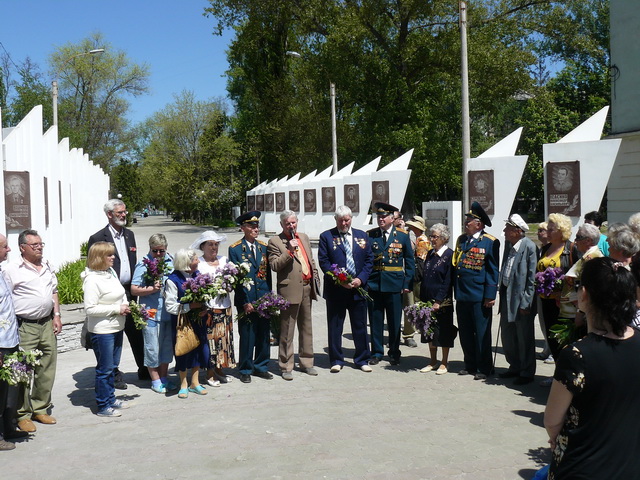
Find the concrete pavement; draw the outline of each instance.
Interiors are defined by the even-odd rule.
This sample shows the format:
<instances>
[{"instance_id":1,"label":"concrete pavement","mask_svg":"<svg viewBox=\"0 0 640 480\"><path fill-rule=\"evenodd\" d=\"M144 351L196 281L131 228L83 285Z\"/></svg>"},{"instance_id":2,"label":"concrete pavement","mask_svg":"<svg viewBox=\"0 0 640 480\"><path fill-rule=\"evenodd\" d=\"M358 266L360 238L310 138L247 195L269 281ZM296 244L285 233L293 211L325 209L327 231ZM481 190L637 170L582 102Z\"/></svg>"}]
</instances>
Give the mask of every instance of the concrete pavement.
<instances>
[{"instance_id":1,"label":"concrete pavement","mask_svg":"<svg viewBox=\"0 0 640 480\"><path fill-rule=\"evenodd\" d=\"M257 479L529 479L549 457L542 417L548 391L536 382L521 388L496 378L477 382L470 376L422 374L417 371L427 364L428 347L420 343L418 348L403 347L401 365L393 367L385 359L368 374L348 365L338 374L329 373L324 299L314 303L314 343L319 376L312 377L295 370L292 383L281 379L276 362L277 348L272 346L270 371L277 376L269 381L254 377L251 384L242 384L237 378L232 383L210 390L207 396L190 395L187 400L152 393L147 382L138 381L133 357L125 344L122 366L129 388L116 394L132 404L120 418L106 419L95 416L93 381L95 358L92 351L76 350L59 355L53 414L58 420L57 426L38 425L38 431L9 452L0 452L2 478L65 479ZM133 226L141 257L146 251L148 237L155 232L167 234L170 252L189 245L203 229L175 223L164 217L150 217ZM462 369L462 352L458 341L451 352L450 372ZM554 367L538 362L538 380L551 375ZM348 362L353 348L347 320L344 344ZM241 236L233 230L220 251L226 253L228 245ZM496 363L497 373L507 367L499 348ZM498 322L494 316L494 345ZM236 329L235 343L237 359L238 338Z\"/></svg>"}]
</instances>

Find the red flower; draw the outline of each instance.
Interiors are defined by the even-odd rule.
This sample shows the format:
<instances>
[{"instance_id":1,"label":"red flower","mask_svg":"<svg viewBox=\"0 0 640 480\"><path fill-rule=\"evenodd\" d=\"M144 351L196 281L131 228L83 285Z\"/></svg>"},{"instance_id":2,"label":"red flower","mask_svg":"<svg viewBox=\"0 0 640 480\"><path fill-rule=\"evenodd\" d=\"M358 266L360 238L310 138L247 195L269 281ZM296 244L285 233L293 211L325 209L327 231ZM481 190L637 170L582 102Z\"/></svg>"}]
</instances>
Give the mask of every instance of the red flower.
<instances>
[{"instance_id":1,"label":"red flower","mask_svg":"<svg viewBox=\"0 0 640 480\"><path fill-rule=\"evenodd\" d=\"M137 251L136 247L130 247L130 251L132 252L136 252Z\"/></svg>"},{"instance_id":2,"label":"red flower","mask_svg":"<svg viewBox=\"0 0 640 480\"><path fill-rule=\"evenodd\" d=\"M341 282L346 282L348 279L347 275L345 273L342 273L338 274L338 280Z\"/></svg>"}]
</instances>

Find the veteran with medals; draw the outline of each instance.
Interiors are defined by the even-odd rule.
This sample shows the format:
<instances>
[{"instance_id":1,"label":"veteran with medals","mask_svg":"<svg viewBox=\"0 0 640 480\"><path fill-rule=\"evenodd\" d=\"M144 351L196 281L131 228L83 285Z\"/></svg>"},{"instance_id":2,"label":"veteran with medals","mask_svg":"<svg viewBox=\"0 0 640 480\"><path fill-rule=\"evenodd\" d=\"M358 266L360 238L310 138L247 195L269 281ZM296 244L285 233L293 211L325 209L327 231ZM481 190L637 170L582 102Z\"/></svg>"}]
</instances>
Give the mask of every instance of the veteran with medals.
<instances>
[{"instance_id":1,"label":"veteran with medals","mask_svg":"<svg viewBox=\"0 0 640 480\"><path fill-rule=\"evenodd\" d=\"M259 232L259 218L261 214L259 211L252 211L237 217L236 222L244 233L244 237L229 247L229 260L236 264L246 263L251 267L247 277L252 279L254 283L250 288L240 285L235 289L234 303L239 314L238 323L238 330L240 338L238 369L242 383L251 383L251 375L271 380L273 376L268 370L270 358L270 323L268 319L262 318L255 311L252 303L271 292L272 282L267 253L267 244L257 239Z\"/></svg>"},{"instance_id":2,"label":"veteran with medals","mask_svg":"<svg viewBox=\"0 0 640 480\"><path fill-rule=\"evenodd\" d=\"M378 227L368 231L374 257L374 267L368 282L369 291L374 303L370 309L371 339L371 356L370 365L377 365L383 356L384 319L386 314L389 338L389 355L391 365L399 364L401 354L399 346L401 336L400 332L402 315L402 293L411 291L412 287L415 267L414 255L409 236L406 231L393 226L393 213L399 210L395 207L378 201L374 206L377 217Z\"/></svg>"},{"instance_id":3,"label":"veteran with medals","mask_svg":"<svg viewBox=\"0 0 640 480\"><path fill-rule=\"evenodd\" d=\"M473 202L470 210L466 215L464 226L465 233L457 239L453 262L455 269L454 286L457 316L461 346L463 350L465 368L458 373L462 375L473 374L476 380L486 379L493 371L491 352L491 336L492 308L495 303L499 272L499 240L484 231L484 226L491 226L491 221L478 202Z\"/></svg>"}]
</instances>

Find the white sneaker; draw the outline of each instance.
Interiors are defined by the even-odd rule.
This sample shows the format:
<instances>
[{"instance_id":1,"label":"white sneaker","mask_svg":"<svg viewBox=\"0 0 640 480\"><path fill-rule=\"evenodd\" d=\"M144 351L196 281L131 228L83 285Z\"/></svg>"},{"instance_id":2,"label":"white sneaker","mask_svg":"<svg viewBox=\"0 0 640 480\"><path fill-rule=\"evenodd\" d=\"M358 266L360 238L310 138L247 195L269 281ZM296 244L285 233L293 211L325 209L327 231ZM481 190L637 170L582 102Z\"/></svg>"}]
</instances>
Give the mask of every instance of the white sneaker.
<instances>
[{"instance_id":1,"label":"white sneaker","mask_svg":"<svg viewBox=\"0 0 640 480\"><path fill-rule=\"evenodd\" d=\"M551 355L549 355L543 362L543 363L548 364L554 364L555 362L554 357Z\"/></svg>"},{"instance_id":2,"label":"white sneaker","mask_svg":"<svg viewBox=\"0 0 640 480\"><path fill-rule=\"evenodd\" d=\"M433 369L434 371L435 366L430 364L420 369L420 373L427 373L432 371Z\"/></svg>"},{"instance_id":3,"label":"white sneaker","mask_svg":"<svg viewBox=\"0 0 640 480\"><path fill-rule=\"evenodd\" d=\"M121 416L121 412L110 407L109 407L97 412L96 416L107 417L119 417Z\"/></svg>"},{"instance_id":4,"label":"white sneaker","mask_svg":"<svg viewBox=\"0 0 640 480\"><path fill-rule=\"evenodd\" d=\"M361 371L368 373L372 372L374 370L367 364L365 364L360 367Z\"/></svg>"},{"instance_id":5,"label":"white sneaker","mask_svg":"<svg viewBox=\"0 0 640 480\"><path fill-rule=\"evenodd\" d=\"M119 410L126 409L130 408L130 405L122 400L118 400L115 400L111 406L111 408Z\"/></svg>"},{"instance_id":6,"label":"white sneaker","mask_svg":"<svg viewBox=\"0 0 640 480\"><path fill-rule=\"evenodd\" d=\"M335 365L333 365L330 370L331 373L338 373L342 370L342 366L337 364Z\"/></svg>"}]
</instances>

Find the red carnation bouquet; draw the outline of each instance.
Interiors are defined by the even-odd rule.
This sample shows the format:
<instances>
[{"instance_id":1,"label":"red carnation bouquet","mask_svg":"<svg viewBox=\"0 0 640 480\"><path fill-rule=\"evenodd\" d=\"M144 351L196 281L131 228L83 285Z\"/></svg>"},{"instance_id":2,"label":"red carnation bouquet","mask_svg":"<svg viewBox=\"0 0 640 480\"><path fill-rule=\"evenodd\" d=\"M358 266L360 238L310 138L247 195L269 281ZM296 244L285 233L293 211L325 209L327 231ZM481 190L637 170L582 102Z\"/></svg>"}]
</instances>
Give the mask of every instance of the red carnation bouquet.
<instances>
[{"instance_id":1,"label":"red carnation bouquet","mask_svg":"<svg viewBox=\"0 0 640 480\"><path fill-rule=\"evenodd\" d=\"M353 277L348 273L344 267L340 268L337 264L331 264L331 270L326 273L334 280L335 285L345 285L350 283L353 281ZM357 287L356 289L359 295L360 295L367 300L373 302L373 300L363 287Z\"/></svg>"}]
</instances>

